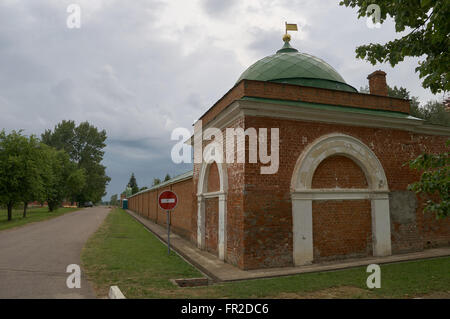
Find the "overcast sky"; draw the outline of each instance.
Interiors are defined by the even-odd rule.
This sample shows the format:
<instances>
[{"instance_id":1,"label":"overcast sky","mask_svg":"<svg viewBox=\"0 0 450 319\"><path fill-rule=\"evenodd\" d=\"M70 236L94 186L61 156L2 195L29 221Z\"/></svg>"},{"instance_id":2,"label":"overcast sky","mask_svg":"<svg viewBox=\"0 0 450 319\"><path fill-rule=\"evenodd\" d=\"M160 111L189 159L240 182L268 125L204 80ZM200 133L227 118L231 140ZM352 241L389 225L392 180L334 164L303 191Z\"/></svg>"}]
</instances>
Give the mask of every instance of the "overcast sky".
<instances>
[{"instance_id":1,"label":"overcast sky","mask_svg":"<svg viewBox=\"0 0 450 319\"><path fill-rule=\"evenodd\" d=\"M72 119L78 123L86 120L99 128L107 131L108 137L103 164L107 167L107 174L112 178L106 198L123 191L133 171L140 187L151 185L153 178L182 173L189 169L189 165L176 165L171 162L170 151L175 142L170 140L171 131L177 127L189 128L208 108L231 88L244 70L259 59L274 53L281 47L285 21L298 24L300 32L292 32L292 45L301 51L322 58L335 68L349 84L358 89L367 84L367 75L377 69L386 70L388 85L404 86L422 101L441 98L422 88L418 75L414 72L418 59L407 59L394 69L387 65L372 66L367 62L355 59L355 49L358 45L373 42L385 42L396 37L393 24L387 21L380 29L368 29L365 18L358 20L356 10L338 6L339 0L247 0L69 0L0 0L0 124L5 130L24 129L26 134L41 134L46 128L52 128L63 119ZM72 2L81 6L81 29L67 29L67 8Z\"/></svg>"}]
</instances>

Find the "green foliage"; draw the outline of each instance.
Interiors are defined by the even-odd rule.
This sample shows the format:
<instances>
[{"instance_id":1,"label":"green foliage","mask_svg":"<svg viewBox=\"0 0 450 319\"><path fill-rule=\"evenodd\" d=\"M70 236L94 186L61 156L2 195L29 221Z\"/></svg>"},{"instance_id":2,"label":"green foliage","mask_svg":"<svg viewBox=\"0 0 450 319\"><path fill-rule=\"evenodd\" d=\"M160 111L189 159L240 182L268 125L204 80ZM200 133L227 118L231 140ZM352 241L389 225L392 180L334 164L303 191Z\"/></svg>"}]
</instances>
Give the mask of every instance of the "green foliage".
<instances>
[{"instance_id":1,"label":"green foliage","mask_svg":"<svg viewBox=\"0 0 450 319\"><path fill-rule=\"evenodd\" d=\"M394 19L396 32L402 32L410 28L408 33L402 37L383 44L373 43L357 47L356 54L357 58L365 59L373 64L389 62L392 67L396 65L407 57L424 57L424 61L420 61L416 71L423 80L422 84L424 88L428 88L434 93L450 90L448 67L450 63L450 56L448 50L450 42L450 0L437 0L433 1L427 0L406 1L398 0L343 0L339 4L348 7L358 7L358 18L368 16L372 13L367 13L367 9L370 4L376 4L380 7L381 19L382 24L389 16Z\"/></svg>"},{"instance_id":2,"label":"green foliage","mask_svg":"<svg viewBox=\"0 0 450 319\"><path fill-rule=\"evenodd\" d=\"M38 159L39 142L34 136L28 137L24 136L21 131L13 131L7 135L3 129L0 133L0 202L6 205L8 209L8 220L12 219L12 209L14 205L19 202L27 202L34 199L38 199L42 198L43 188L41 176L39 172L41 163Z\"/></svg>"},{"instance_id":3,"label":"green foliage","mask_svg":"<svg viewBox=\"0 0 450 319\"><path fill-rule=\"evenodd\" d=\"M59 150L43 145L42 150L42 156L45 161L45 165L42 166L45 190L45 199L48 204L49 210L52 211L58 207L64 199L72 198L85 186L86 176L84 169L79 169L76 163L70 160L69 155L63 150Z\"/></svg>"},{"instance_id":4,"label":"green foliage","mask_svg":"<svg viewBox=\"0 0 450 319\"><path fill-rule=\"evenodd\" d=\"M450 212L450 161L449 152L447 151L440 154L429 154L425 153L419 156L415 159L409 162L409 166L413 169L423 172L419 181L409 186L409 189L422 194L428 197L427 204L425 211L434 212L438 218L448 217ZM447 148L450 146L450 139L446 144Z\"/></svg>"},{"instance_id":5,"label":"green foliage","mask_svg":"<svg viewBox=\"0 0 450 319\"><path fill-rule=\"evenodd\" d=\"M161 184L161 180L158 178L153 178L153 182L152 186L155 186Z\"/></svg>"},{"instance_id":6,"label":"green foliage","mask_svg":"<svg viewBox=\"0 0 450 319\"><path fill-rule=\"evenodd\" d=\"M450 126L450 112L446 111L444 104L437 101L428 101L425 105L421 105L417 97L411 96L410 92L406 88L394 86L393 88L388 85L388 96L410 100L410 114L415 117L423 119L427 122L431 124L441 125L446 126ZM369 94L369 86L365 86L360 88L360 93Z\"/></svg>"},{"instance_id":7,"label":"green foliage","mask_svg":"<svg viewBox=\"0 0 450 319\"><path fill-rule=\"evenodd\" d=\"M164 179L164 182L169 181L171 178L172 177L168 174L167 173Z\"/></svg>"},{"instance_id":8,"label":"green foliage","mask_svg":"<svg viewBox=\"0 0 450 319\"><path fill-rule=\"evenodd\" d=\"M131 193L132 195L138 192L139 192L139 187L138 187L136 179L134 174L133 172L130 178L129 182L127 186L131 188Z\"/></svg>"},{"instance_id":9,"label":"green foliage","mask_svg":"<svg viewBox=\"0 0 450 319\"><path fill-rule=\"evenodd\" d=\"M110 205L115 206L119 205L118 204L118 196L119 195L115 194L113 196L112 194L110 201Z\"/></svg>"},{"instance_id":10,"label":"green foliage","mask_svg":"<svg viewBox=\"0 0 450 319\"><path fill-rule=\"evenodd\" d=\"M437 101L429 101L423 106L414 112L412 110L411 115L419 117L432 124L442 125L446 126L450 126L450 112L446 111L444 104Z\"/></svg>"},{"instance_id":11,"label":"green foliage","mask_svg":"<svg viewBox=\"0 0 450 319\"><path fill-rule=\"evenodd\" d=\"M59 150L64 150L68 153L71 160L77 164L78 168L83 169L87 177L82 188L78 190L77 194L72 194L75 200L79 202L87 202L85 201L99 202L105 194L106 186L110 180L106 173L106 168L101 163L104 154L103 150L106 146L105 142L107 137L105 130L100 131L95 127L86 122L80 123L77 127L74 121L63 121L54 127L54 131L46 130L41 137L44 143ZM76 183L82 182L78 175Z\"/></svg>"}]
</instances>

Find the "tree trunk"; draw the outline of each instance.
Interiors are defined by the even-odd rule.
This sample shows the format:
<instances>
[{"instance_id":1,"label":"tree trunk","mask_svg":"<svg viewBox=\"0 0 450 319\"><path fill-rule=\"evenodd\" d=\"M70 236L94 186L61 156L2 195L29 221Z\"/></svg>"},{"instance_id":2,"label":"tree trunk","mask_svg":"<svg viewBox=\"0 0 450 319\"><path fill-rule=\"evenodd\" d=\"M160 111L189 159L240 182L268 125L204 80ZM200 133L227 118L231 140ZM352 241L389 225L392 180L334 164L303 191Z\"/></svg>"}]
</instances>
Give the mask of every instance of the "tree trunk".
<instances>
[{"instance_id":1,"label":"tree trunk","mask_svg":"<svg viewBox=\"0 0 450 319\"><path fill-rule=\"evenodd\" d=\"M11 202L10 201L7 205L8 217L8 221L11 221L12 219L12 213L13 203Z\"/></svg>"},{"instance_id":2,"label":"tree trunk","mask_svg":"<svg viewBox=\"0 0 450 319\"><path fill-rule=\"evenodd\" d=\"M24 218L26 218L27 209L28 203L29 202L24 202L23 217Z\"/></svg>"}]
</instances>

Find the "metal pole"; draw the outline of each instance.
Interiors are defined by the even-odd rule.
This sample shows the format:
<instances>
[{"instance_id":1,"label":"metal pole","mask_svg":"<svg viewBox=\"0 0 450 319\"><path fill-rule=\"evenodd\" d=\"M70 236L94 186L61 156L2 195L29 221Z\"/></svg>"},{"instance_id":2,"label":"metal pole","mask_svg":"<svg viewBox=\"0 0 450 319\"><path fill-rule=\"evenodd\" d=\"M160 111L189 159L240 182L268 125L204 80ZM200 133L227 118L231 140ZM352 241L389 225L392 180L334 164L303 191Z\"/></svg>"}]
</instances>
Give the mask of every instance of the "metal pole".
<instances>
[{"instance_id":1,"label":"metal pole","mask_svg":"<svg viewBox=\"0 0 450 319\"><path fill-rule=\"evenodd\" d=\"M170 210L168 210L167 213L167 221L168 235L167 233L168 237L168 255L170 255Z\"/></svg>"}]
</instances>

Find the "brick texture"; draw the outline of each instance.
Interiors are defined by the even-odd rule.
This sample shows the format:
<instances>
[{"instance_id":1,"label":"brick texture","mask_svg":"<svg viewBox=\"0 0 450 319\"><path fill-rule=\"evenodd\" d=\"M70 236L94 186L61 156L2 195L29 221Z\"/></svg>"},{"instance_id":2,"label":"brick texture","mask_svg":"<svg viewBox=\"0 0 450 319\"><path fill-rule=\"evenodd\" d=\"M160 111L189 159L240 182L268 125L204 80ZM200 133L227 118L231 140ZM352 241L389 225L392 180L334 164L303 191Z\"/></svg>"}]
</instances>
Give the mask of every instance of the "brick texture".
<instances>
[{"instance_id":1,"label":"brick texture","mask_svg":"<svg viewBox=\"0 0 450 319\"><path fill-rule=\"evenodd\" d=\"M218 197L214 198L209 198L205 200L205 238L206 250L214 254L218 255Z\"/></svg>"},{"instance_id":2,"label":"brick texture","mask_svg":"<svg viewBox=\"0 0 450 319\"><path fill-rule=\"evenodd\" d=\"M360 167L355 162L348 158L343 156L331 156L322 161L317 168L314 174L312 184L312 188L369 188L364 174Z\"/></svg>"},{"instance_id":3,"label":"brick texture","mask_svg":"<svg viewBox=\"0 0 450 319\"><path fill-rule=\"evenodd\" d=\"M363 257L372 255L371 205L370 200L343 200L341 201L313 201L313 235L314 261L353 257Z\"/></svg>"}]
</instances>

